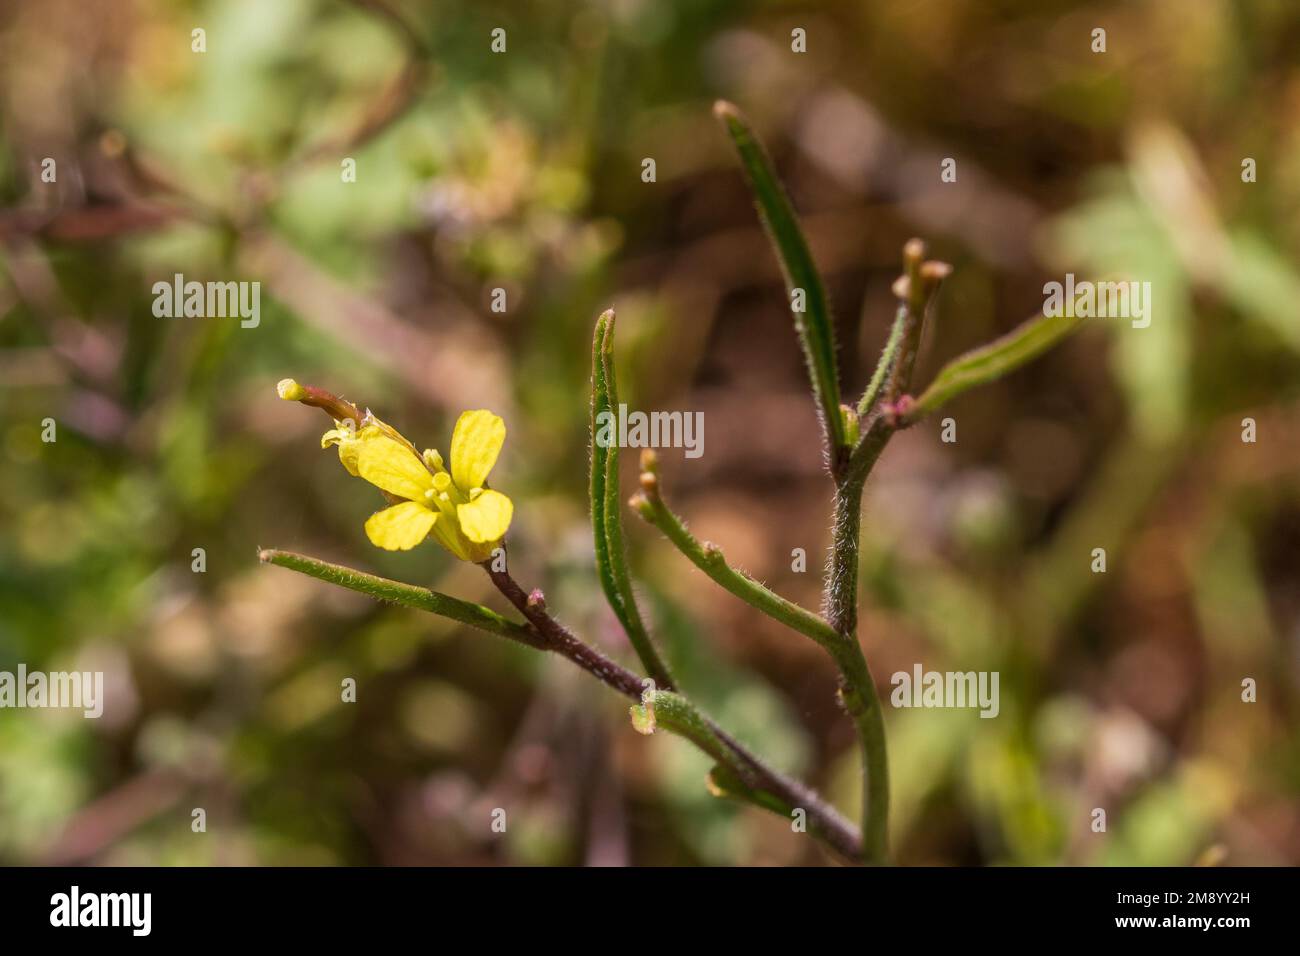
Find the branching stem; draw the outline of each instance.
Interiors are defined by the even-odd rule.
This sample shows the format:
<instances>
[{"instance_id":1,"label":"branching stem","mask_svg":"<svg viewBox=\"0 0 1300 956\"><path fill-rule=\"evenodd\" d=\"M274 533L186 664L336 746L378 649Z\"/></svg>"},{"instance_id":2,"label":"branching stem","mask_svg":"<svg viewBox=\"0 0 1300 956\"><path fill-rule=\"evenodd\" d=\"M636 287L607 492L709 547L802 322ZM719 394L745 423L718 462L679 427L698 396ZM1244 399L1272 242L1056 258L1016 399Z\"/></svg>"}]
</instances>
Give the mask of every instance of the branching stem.
<instances>
[{"instance_id":1,"label":"branching stem","mask_svg":"<svg viewBox=\"0 0 1300 956\"><path fill-rule=\"evenodd\" d=\"M848 860L857 861L862 855L862 839L853 826L811 789L769 767L703 714L684 695L658 690L654 695L657 718L667 728L690 740L746 784L743 789L724 791L730 795L786 815L798 808L806 812L812 831ZM632 700L640 702L647 682L577 638L569 629L552 617L536 591L528 595L506 570L494 570L490 561L483 566L495 586L525 617L546 643L542 649L559 653ZM767 796L775 797L775 803L762 798Z\"/></svg>"},{"instance_id":2,"label":"branching stem","mask_svg":"<svg viewBox=\"0 0 1300 956\"><path fill-rule=\"evenodd\" d=\"M489 561L482 565L495 586L526 618L527 625L516 623L484 607L427 589L413 586L291 552L269 549L259 551L260 561L283 567L386 601L434 613L542 651L551 651L569 660L611 688L638 703L649 683L580 639L549 613L539 590L527 594L508 572L494 570ZM789 818L795 810L805 811L810 831L848 863L862 858L862 840L857 828L812 789L766 764L704 714L686 697L667 691L654 691L654 700L659 725L693 743L719 763L713 774L714 792L750 803Z\"/></svg>"}]
</instances>

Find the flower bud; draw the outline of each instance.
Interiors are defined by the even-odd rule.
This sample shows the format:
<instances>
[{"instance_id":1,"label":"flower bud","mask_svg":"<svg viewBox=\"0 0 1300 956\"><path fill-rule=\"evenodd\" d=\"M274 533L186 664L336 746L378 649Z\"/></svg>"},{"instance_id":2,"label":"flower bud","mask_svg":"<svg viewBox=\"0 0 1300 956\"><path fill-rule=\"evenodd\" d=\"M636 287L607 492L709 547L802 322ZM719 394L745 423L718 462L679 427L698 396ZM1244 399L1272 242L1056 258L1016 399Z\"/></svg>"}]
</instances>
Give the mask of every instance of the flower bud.
<instances>
[{"instance_id":1,"label":"flower bud","mask_svg":"<svg viewBox=\"0 0 1300 956\"><path fill-rule=\"evenodd\" d=\"M632 705L629 709L633 728L639 733L646 735L651 735L655 732L657 724L652 700L647 701L643 694L643 703Z\"/></svg>"},{"instance_id":2,"label":"flower bud","mask_svg":"<svg viewBox=\"0 0 1300 956\"><path fill-rule=\"evenodd\" d=\"M301 385L291 378L287 378L280 381L277 385L277 391L280 398L284 400L293 401L301 401L306 395L306 391Z\"/></svg>"},{"instance_id":3,"label":"flower bud","mask_svg":"<svg viewBox=\"0 0 1300 956\"><path fill-rule=\"evenodd\" d=\"M642 516L645 520L652 520L654 514L654 510L652 504L643 492L639 492L628 500L628 505Z\"/></svg>"}]
</instances>

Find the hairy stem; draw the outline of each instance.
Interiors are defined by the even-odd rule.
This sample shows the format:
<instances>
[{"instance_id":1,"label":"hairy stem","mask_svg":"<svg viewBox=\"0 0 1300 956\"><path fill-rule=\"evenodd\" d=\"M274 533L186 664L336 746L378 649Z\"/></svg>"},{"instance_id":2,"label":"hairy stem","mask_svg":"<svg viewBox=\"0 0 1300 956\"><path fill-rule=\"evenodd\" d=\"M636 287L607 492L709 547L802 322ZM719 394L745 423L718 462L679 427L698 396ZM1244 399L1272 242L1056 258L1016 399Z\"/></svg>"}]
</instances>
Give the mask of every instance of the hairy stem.
<instances>
[{"instance_id":1,"label":"hairy stem","mask_svg":"<svg viewBox=\"0 0 1300 956\"><path fill-rule=\"evenodd\" d=\"M863 769L863 822L860 860L870 863L886 863L889 790L886 745L882 709L874 683L856 636L858 561L861 501L866 475L893 430L883 418L877 417L864 439L865 451L853 465L850 478L838 482L834 510L833 548L826 586L824 618L794 604L729 566L717 546L700 544L662 500L652 456L643 456L642 492L632 500L632 506L671 541L691 561L725 589L775 619L808 636L827 649L841 673L840 698L856 727ZM750 801L772 807L763 793L747 794Z\"/></svg>"},{"instance_id":2,"label":"hairy stem","mask_svg":"<svg viewBox=\"0 0 1300 956\"><path fill-rule=\"evenodd\" d=\"M653 697L658 721L678 735L690 740L720 763L709 777L714 792L750 802L789 819L798 810L804 811L811 831L847 860L855 862L862 858L862 841L853 826L815 792L801 783L778 772L753 755L684 697L676 693L656 692Z\"/></svg>"},{"instance_id":3,"label":"hairy stem","mask_svg":"<svg viewBox=\"0 0 1300 956\"><path fill-rule=\"evenodd\" d=\"M657 479L649 472L642 475L643 491L632 499L631 506L648 522L656 527L693 563L727 591L778 621L828 647L837 639L834 630L818 615L786 599L728 564L720 548L709 542L702 544L689 532L683 521L666 506L659 493Z\"/></svg>"},{"instance_id":4,"label":"hairy stem","mask_svg":"<svg viewBox=\"0 0 1300 956\"><path fill-rule=\"evenodd\" d=\"M527 619L528 625L518 624L484 607L436 592L291 552L269 549L259 551L259 559L382 600L433 613L543 651L550 651L563 656L623 695L640 703L647 682L582 641L549 614L539 592L528 593L506 572L493 571L489 562L483 565L494 584ZM683 697L673 692L655 691L659 721L668 730L692 742L725 769L715 774L728 785L715 787L715 791L786 816L799 809L806 813L810 831L849 863L862 859L862 839L856 828L810 788L765 764Z\"/></svg>"},{"instance_id":5,"label":"hairy stem","mask_svg":"<svg viewBox=\"0 0 1300 956\"><path fill-rule=\"evenodd\" d=\"M873 410L882 393L886 379L891 373L896 361L908 323L908 309L900 305L886 343L871 380L860 401L857 410L859 416L865 416Z\"/></svg>"},{"instance_id":6,"label":"hairy stem","mask_svg":"<svg viewBox=\"0 0 1300 956\"><path fill-rule=\"evenodd\" d=\"M837 637L829 648L841 673L840 698L857 729L863 777L862 833L865 862L887 863L889 786L887 749L880 698L857 636L857 603L862 497L867 477L893 434L905 421L905 412L911 399L907 396L928 308L941 281L951 270L946 263L925 260L926 247L920 240L914 238L904 246L904 273L893 286L901 304L889 340L858 411L867 416L860 439L841 469L836 470L832 526L832 550L826 576L823 613Z\"/></svg>"},{"instance_id":7,"label":"hairy stem","mask_svg":"<svg viewBox=\"0 0 1300 956\"><path fill-rule=\"evenodd\" d=\"M507 571L493 569L493 560L481 564L496 587L525 617L542 639L544 649L559 653L620 693L639 699L644 687L642 678L606 657L597 650L579 639L566 627L549 614L539 592L526 593Z\"/></svg>"},{"instance_id":8,"label":"hairy stem","mask_svg":"<svg viewBox=\"0 0 1300 956\"><path fill-rule=\"evenodd\" d=\"M862 859L862 840L856 829L812 789L768 766L708 718L701 714L687 698L673 692L653 691L657 716L667 728L689 740L744 782L746 789L724 792L782 814L798 809L806 811L811 830L848 861ZM544 641L543 649L560 653L612 688L641 703L647 682L580 640L548 612L539 592L526 593L507 571L493 569L491 562L481 564L499 591L526 617ZM763 798L766 794L776 798L775 802Z\"/></svg>"},{"instance_id":9,"label":"hairy stem","mask_svg":"<svg viewBox=\"0 0 1300 956\"><path fill-rule=\"evenodd\" d=\"M863 858L867 863L886 863L889 792L888 761L881 703L857 636L857 596L861 503L865 480L864 473L838 485L834 496L832 552L827 574L825 616L837 635L829 649L841 673L840 699L856 728L860 748L863 780L863 810L862 814Z\"/></svg>"}]
</instances>

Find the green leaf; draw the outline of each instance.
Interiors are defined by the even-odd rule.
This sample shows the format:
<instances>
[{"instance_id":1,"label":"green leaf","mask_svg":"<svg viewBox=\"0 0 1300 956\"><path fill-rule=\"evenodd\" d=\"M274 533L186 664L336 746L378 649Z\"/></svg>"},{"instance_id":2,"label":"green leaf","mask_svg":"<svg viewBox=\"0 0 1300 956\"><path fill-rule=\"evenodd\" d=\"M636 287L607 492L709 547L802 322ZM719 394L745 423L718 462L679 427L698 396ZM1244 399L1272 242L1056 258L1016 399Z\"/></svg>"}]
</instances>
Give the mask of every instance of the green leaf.
<instances>
[{"instance_id":1,"label":"green leaf","mask_svg":"<svg viewBox=\"0 0 1300 956\"><path fill-rule=\"evenodd\" d=\"M1057 317L1038 316L1022 324L1007 334L950 362L942 368L925 392L917 399L906 417L909 422L915 421L933 412L954 397L971 388L1003 377L1039 355L1075 330L1083 320L1079 317L1062 315Z\"/></svg>"},{"instance_id":2,"label":"green leaf","mask_svg":"<svg viewBox=\"0 0 1300 956\"><path fill-rule=\"evenodd\" d=\"M402 583L296 553L277 550L260 550L258 556L261 561L300 572L324 581L366 594L374 598L429 612L505 637L536 647L538 638L527 628L511 621L485 607L424 588Z\"/></svg>"},{"instance_id":3,"label":"green leaf","mask_svg":"<svg viewBox=\"0 0 1300 956\"><path fill-rule=\"evenodd\" d=\"M618 395L613 356L614 311L606 310L597 320L593 343L591 438L591 509L597 568L602 590L647 673L663 689L673 689L671 674L651 640L637 604L626 559L621 518L622 499L619 480L619 436L611 425L606 444L599 441L598 416L604 411L617 419Z\"/></svg>"},{"instance_id":4,"label":"green leaf","mask_svg":"<svg viewBox=\"0 0 1300 956\"><path fill-rule=\"evenodd\" d=\"M606 470L608 454L608 447L597 438L602 428L597 417L610 411L602 355L604 340L613 311L607 311L599 316L596 322L592 350L592 388L590 418L591 461L590 466L590 504L597 571L602 589L608 602L622 623L624 617L622 602L613 578L605 529ZM616 444L617 436L613 434L613 425L609 425L610 433Z\"/></svg>"},{"instance_id":5,"label":"green leaf","mask_svg":"<svg viewBox=\"0 0 1300 956\"><path fill-rule=\"evenodd\" d=\"M735 145L763 223L781 262L789 294L801 289L804 295L804 311L794 311L795 326L804 353L820 413L832 449L845 445L844 425L839 412L840 400L833 325L823 284L791 204L763 148L745 119L732 104L720 101L715 106L715 115L723 122Z\"/></svg>"}]
</instances>

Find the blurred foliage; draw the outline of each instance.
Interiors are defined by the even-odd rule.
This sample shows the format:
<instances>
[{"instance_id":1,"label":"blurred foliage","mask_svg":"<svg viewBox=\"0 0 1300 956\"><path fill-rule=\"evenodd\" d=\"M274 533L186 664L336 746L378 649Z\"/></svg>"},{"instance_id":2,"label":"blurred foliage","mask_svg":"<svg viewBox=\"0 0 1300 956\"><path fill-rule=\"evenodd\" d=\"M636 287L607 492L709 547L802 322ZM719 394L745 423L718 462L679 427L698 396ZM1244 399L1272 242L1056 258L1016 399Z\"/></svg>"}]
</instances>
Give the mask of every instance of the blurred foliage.
<instances>
[{"instance_id":1,"label":"blurred foliage","mask_svg":"<svg viewBox=\"0 0 1300 956\"><path fill-rule=\"evenodd\" d=\"M820 470L815 421L778 271L710 103L726 96L754 119L804 221L835 312L846 396L862 388L887 331L901 242L921 234L957 269L941 295L917 381L1035 313L1044 283L1071 272L1150 279L1156 308L1148 330L1102 319L1035 365L955 401L956 445L931 421L899 436L867 489L862 635L881 690L897 669L1000 670L1002 713L889 710L896 852L903 863L1191 863L1221 845L1228 863L1300 863L1299 281L1300 9L1284 0L870 3L572 0L549 2L51 0L0 6L0 666L105 671L105 718L0 710L0 862L196 863L816 863L827 857L780 821L708 796L705 761L682 742L632 733L624 704L559 661L257 564L257 546L289 547L492 604L483 577L432 548L392 556L369 547L360 528L373 505L316 444L327 423L275 399L274 382L291 374L370 406L417 441L432 443L464 408L493 407L511 428L498 479L517 504L511 563L580 634L631 660L595 582L586 509L588 342L599 309L619 308L621 388L631 406L704 410L706 456L663 465L695 530L778 591L816 607L830 488ZM806 774L848 811L856 798L851 729L835 708L830 663L711 586L637 522L628 522L632 561L669 661L702 705L780 767ZM180 271L188 279L262 281L262 322L154 317L151 285ZM191 808L207 809L208 835L190 832ZM357 703L338 703L345 676L359 682ZM939 162L957 158L958 182L940 183ZM1107 808L1108 832L1090 832L1092 807ZM1241 703L1242 678L1259 682L1259 703ZM1107 548L1107 573L1088 572L1094 547ZM807 29L808 53L790 52L792 28ZM790 571L794 547L810 555L807 574ZM1095 26L1107 29L1107 53L1090 51ZM193 28L206 29L207 53L190 52ZM493 809L507 810L507 834L490 831ZM639 178L645 156L657 159L657 183ZM1240 441L1244 417L1257 421L1258 442ZM40 181L43 158L57 160L57 182ZM496 26L507 29L507 52L489 50ZM343 158L356 159L356 183L340 181ZM1257 161L1258 182L1241 181L1243 158ZM490 310L492 289L506 289L507 312Z\"/></svg>"}]
</instances>

